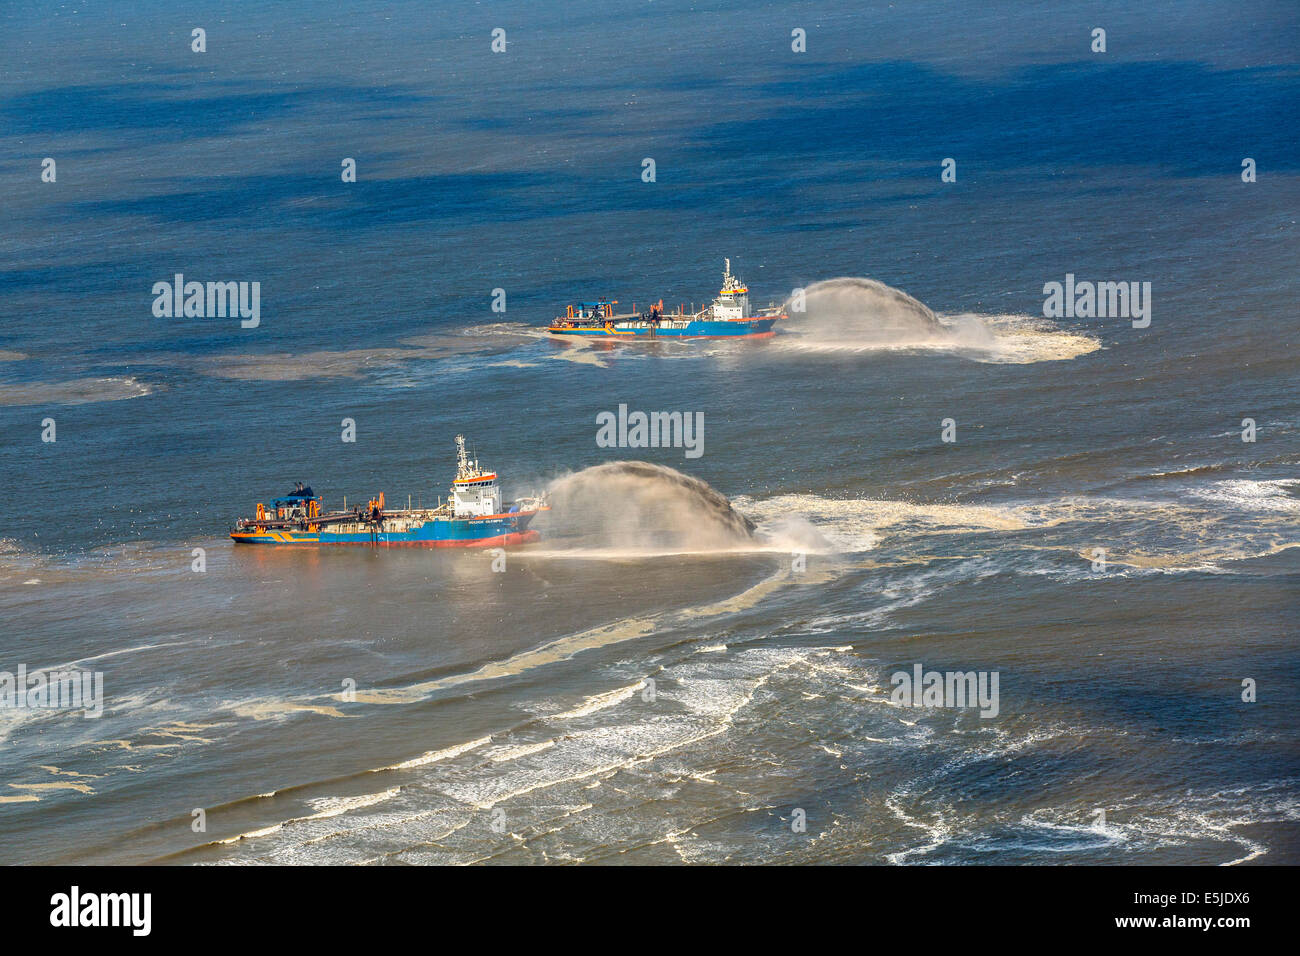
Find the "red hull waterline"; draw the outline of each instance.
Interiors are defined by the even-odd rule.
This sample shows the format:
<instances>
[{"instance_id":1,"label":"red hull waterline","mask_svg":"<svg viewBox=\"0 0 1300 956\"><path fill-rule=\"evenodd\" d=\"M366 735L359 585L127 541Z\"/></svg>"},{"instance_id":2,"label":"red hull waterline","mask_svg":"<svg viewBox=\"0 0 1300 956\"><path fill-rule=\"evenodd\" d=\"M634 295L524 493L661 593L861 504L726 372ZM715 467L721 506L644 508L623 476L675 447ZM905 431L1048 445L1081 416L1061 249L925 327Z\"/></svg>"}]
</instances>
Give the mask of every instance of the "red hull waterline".
<instances>
[{"instance_id":1,"label":"red hull waterline","mask_svg":"<svg viewBox=\"0 0 1300 956\"><path fill-rule=\"evenodd\" d=\"M651 337L615 334L607 335L573 333L548 329L552 336L551 341L557 344L565 344L559 341L565 337L603 343L630 341L644 342L653 341L658 342L680 340L727 340L769 338L776 334L774 329L762 332L728 335L691 335Z\"/></svg>"},{"instance_id":2,"label":"red hull waterline","mask_svg":"<svg viewBox=\"0 0 1300 956\"><path fill-rule=\"evenodd\" d=\"M465 540L445 540L425 542L381 542L374 545L380 547L485 547L511 546L533 542L540 539L541 533L535 530L527 530L488 538Z\"/></svg>"},{"instance_id":3,"label":"red hull waterline","mask_svg":"<svg viewBox=\"0 0 1300 956\"><path fill-rule=\"evenodd\" d=\"M542 536L536 529L479 539L447 540L352 542L287 541L236 539L238 543L277 547L372 547L391 548L506 547L535 542Z\"/></svg>"}]
</instances>

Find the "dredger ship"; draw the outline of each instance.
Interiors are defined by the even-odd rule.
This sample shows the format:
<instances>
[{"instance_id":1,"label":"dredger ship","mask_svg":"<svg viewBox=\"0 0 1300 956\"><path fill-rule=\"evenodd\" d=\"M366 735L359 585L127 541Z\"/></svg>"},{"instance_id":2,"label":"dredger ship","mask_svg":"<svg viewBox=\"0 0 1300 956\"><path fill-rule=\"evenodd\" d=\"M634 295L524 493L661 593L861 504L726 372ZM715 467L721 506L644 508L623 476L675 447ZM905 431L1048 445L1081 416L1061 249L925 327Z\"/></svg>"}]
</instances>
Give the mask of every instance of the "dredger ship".
<instances>
[{"instance_id":1,"label":"dredger ship","mask_svg":"<svg viewBox=\"0 0 1300 956\"><path fill-rule=\"evenodd\" d=\"M539 532L526 528L536 514L548 509L544 496L523 497L503 509L497 474L483 470L476 459L469 458L463 436L457 434L458 469L447 500L432 507L387 511L383 494L352 510L324 512L321 508L322 499L306 489L272 501L271 509L258 502L254 519L240 518L229 535L237 543L267 545L350 545L432 547L480 547L516 545L539 539Z\"/></svg>"},{"instance_id":2,"label":"dredger ship","mask_svg":"<svg viewBox=\"0 0 1300 956\"><path fill-rule=\"evenodd\" d=\"M726 259L722 287L712 304L697 312L687 312L681 304L675 313L664 313L662 299L645 311L617 314L613 311L618 300L605 300L568 306L566 316L557 317L548 327L547 332L557 335L594 336L617 338L728 338L737 337L760 338L773 336L775 322L787 316L778 305L751 312L747 287L730 272L730 259Z\"/></svg>"}]
</instances>

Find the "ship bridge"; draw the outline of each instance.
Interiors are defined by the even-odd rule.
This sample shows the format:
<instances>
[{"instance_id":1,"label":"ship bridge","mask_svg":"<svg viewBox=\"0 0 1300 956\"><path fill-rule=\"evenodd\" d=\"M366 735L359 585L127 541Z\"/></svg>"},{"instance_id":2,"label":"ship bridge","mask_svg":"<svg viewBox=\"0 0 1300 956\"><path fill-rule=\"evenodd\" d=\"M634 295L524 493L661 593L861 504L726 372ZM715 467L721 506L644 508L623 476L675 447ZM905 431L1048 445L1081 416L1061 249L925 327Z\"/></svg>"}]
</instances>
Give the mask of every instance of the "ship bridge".
<instances>
[{"instance_id":1,"label":"ship bridge","mask_svg":"<svg viewBox=\"0 0 1300 956\"><path fill-rule=\"evenodd\" d=\"M457 435L458 464L457 475L450 490L454 517L474 517L501 514L501 493L496 474L482 470L476 458L471 460L467 452L463 435Z\"/></svg>"},{"instance_id":2,"label":"ship bridge","mask_svg":"<svg viewBox=\"0 0 1300 956\"><path fill-rule=\"evenodd\" d=\"M713 318L720 320L738 320L744 318L749 312L748 288L730 272L730 261L728 257L725 261L723 285L712 307Z\"/></svg>"}]
</instances>

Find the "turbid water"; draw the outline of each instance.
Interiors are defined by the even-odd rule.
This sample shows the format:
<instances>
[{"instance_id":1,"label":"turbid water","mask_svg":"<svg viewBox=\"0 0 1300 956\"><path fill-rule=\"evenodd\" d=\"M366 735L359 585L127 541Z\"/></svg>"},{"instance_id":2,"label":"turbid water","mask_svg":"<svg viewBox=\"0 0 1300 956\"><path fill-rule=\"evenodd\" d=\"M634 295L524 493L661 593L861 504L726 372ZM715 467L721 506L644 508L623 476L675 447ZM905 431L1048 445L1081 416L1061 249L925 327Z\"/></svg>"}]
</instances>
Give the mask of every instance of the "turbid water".
<instances>
[{"instance_id":1,"label":"turbid water","mask_svg":"<svg viewBox=\"0 0 1300 956\"><path fill-rule=\"evenodd\" d=\"M976 3L705 10L684 2L531 5L506 9L361 2L324 19L318 5L291 1L218 19L199 5L134 2L106 10L16 8L0 14L0 173L6 184L0 246L0 471L9 499L0 558L1 670L71 667L103 673L104 713L0 709L0 830L4 863L462 863L466 862L1297 863L1300 481L1296 351L1297 80L1293 16L1283 5L1175 4L1109 11L1110 54L1089 51L1091 21L1065 2L1005 14ZM551 489L537 544L494 553L233 548L229 522L305 479L329 504L445 496L461 431L512 495ZM806 297L774 339L744 343L556 344L536 330L572 300L700 303L714 294L724 255L761 305ZM151 286L174 276L261 283L261 322L154 316ZM1045 283L1078 279L1152 282L1150 326L1115 317L1043 317ZM898 705L891 677L915 667L997 673L999 714ZM597 416L619 408L704 414L703 451L598 446ZM190 52L192 27L207 26L208 52ZM808 53L790 52L792 28L808 30ZM508 30L508 53L490 53L495 26ZM58 160L57 183L39 181L45 156ZM357 159L357 183L340 181L342 158ZM957 182L940 181L943 158L957 158ZM1241 158L1257 160L1258 181L1242 182Z\"/></svg>"}]
</instances>

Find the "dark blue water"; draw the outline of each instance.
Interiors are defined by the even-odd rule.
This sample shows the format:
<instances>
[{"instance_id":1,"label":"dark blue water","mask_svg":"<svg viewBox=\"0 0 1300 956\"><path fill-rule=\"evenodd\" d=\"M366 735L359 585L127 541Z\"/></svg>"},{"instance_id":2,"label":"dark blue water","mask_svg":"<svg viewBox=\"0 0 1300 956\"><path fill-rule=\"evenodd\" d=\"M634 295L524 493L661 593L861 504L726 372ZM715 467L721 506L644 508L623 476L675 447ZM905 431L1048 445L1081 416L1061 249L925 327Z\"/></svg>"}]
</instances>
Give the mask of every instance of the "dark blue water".
<instances>
[{"instance_id":1,"label":"dark blue water","mask_svg":"<svg viewBox=\"0 0 1300 956\"><path fill-rule=\"evenodd\" d=\"M0 15L0 474L11 505L0 533L1 671L72 663L104 672L105 715L0 710L0 823L8 862L262 859L280 862L1296 862L1297 497L1297 16L1289 3L995 7L978 4L423 4L218 6L132 2L111 11L11 3ZM707 506L664 487L567 478L583 501L639 519L578 541L558 511L499 574L482 553L236 552L224 537L232 519L305 479L334 506L385 491L390 502L445 496L459 431L517 495L614 458L642 458L700 477L759 525L754 545L649 542L645 524L684 534L707 526ZM759 306L825 279L865 276L906 292L939 315L940 337L871 334L900 316L872 296L825 298L769 342L590 347L546 341L539 328L573 300L705 304L727 256ZM1001 714L892 706L890 675L916 664L999 672ZM1066 277L1152 283L1150 327L1121 318L1042 318L1044 284ZM619 407L705 413L705 450L598 448L595 415ZM261 283L261 320L154 317L152 286L174 277ZM1092 28L1107 29L1107 53L1090 52ZM207 30L207 52L190 52L192 28ZM790 51L793 28L807 30L807 53ZM343 158L357 160L357 183L340 181ZM42 158L56 159L57 182L41 182Z\"/></svg>"}]
</instances>

